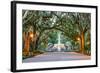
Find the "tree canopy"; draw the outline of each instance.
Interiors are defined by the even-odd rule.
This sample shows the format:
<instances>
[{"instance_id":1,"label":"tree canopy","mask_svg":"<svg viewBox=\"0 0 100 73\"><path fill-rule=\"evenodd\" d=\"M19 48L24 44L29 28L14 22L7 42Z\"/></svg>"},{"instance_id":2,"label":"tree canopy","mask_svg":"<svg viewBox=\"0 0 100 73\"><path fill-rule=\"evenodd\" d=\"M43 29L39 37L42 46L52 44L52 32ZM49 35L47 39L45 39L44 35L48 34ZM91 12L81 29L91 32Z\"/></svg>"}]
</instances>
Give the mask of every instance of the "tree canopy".
<instances>
[{"instance_id":1,"label":"tree canopy","mask_svg":"<svg viewBox=\"0 0 100 73\"><path fill-rule=\"evenodd\" d=\"M77 41L77 38L81 39L80 40L80 51L83 53L84 52L85 40L87 41L86 39L88 39L90 41L90 37L91 23L91 14L89 13L73 12L68 12L52 11L46 11L30 10L23 10L22 13L22 19L23 29L23 33L25 32L29 33L27 32L31 32L35 35L34 36L33 40L35 41L32 42L34 46L33 50L34 49L37 49L39 45L43 45L44 44L46 46L45 44L52 43L57 43L57 32L61 32L62 36L63 34L63 38L64 40L62 41L69 39L72 41ZM87 38L87 37L89 34L89 37Z\"/></svg>"}]
</instances>

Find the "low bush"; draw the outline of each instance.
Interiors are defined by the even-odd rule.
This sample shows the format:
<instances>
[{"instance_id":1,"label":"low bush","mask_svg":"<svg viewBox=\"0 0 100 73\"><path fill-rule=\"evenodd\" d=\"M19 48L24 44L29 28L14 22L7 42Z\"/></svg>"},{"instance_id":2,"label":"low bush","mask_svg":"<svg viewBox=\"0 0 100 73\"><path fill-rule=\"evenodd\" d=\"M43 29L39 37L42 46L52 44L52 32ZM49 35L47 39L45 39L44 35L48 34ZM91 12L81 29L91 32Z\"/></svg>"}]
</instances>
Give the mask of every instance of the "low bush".
<instances>
[{"instance_id":1,"label":"low bush","mask_svg":"<svg viewBox=\"0 0 100 73\"><path fill-rule=\"evenodd\" d=\"M37 50L35 50L31 52L26 53L28 52L23 52L23 56L22 54L24 60L25 59L27 58L36 56L42 54L44 52Z\"/></svg>"}]
</instances>

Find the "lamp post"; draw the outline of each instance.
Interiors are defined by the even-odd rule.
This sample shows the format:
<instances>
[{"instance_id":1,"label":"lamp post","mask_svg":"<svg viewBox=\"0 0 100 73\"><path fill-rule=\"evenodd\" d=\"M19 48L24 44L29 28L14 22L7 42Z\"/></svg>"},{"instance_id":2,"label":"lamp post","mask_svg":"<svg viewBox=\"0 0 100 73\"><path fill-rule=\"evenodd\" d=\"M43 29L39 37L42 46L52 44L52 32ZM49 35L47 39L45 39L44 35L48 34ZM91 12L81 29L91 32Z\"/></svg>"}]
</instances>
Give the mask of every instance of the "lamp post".
<instances>
[{"instance_id":1,"label":"lamp post","mask_svg":"<svg viewBox=\"0 0 100 73\"><path fill-rule=\"evenodd\" d=\"M33 43L34 40L34 36L33 32L30 32L29 37L31 42L32 41Z\"/></svg>"},{"instance_id":2,"label":"lamp post","mask_svg":"<svg viewBox=\"0 0 100 73\"><path fill-rule=\"evenodd\" d=\"M80 38L78 37L77 37L77 40L79 44L79 49L82 50L80 48L82 47L80 46L81 44Z\"/></svg>"},{"instance_id":3,"label":"lamp post","mask_svg":"<svg viewBox=\"0 0 100 73\"><path fill-rule=\"evenodd\" d=\"M33 32L30 32L29 37L30 35L31 40L32 39L34 35L33 36Z\"/></svg>"},{"instance_id":4,"label":"lamp post","mask_svg":"<svg viewBox=\"0 0 100 73\"><path fill-rule=\"evenodd\" d=\"M33 33L30 33L30 37L33 38Z\"/></svg>"},{"instance_id":5,"label":"lamp post","mask_svg":"<svg viewBox=\"0 0 100 73\"><path fill-rule=\"evenodd\" d=\"M80 41L80 38L78 36L77 40Z\"/></svg>"}]
</instances>

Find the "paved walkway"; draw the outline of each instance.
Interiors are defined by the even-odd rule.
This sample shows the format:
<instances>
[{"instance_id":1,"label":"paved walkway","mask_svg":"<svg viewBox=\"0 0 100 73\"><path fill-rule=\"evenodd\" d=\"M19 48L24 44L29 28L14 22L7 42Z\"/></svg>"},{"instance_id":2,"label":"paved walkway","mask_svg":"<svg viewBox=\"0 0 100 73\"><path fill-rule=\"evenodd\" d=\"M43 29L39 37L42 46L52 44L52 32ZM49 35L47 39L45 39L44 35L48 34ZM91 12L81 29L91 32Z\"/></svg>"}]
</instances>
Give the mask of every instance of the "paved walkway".
<instances>
[{"instance_id":1,"label":"paved walkway","mask_svg":"<svg viewBox=\"0 0 100 73\"><path fill-rule=\"evenodd\" d=\"M34 62L39 62L52 61L65 61L78 60L86 60L90 59L90 56L88 56L81 54L73 52L47 52L45 53L34 57L28 58L23 60L23 63Z\"/></svg>"}]
</instances>

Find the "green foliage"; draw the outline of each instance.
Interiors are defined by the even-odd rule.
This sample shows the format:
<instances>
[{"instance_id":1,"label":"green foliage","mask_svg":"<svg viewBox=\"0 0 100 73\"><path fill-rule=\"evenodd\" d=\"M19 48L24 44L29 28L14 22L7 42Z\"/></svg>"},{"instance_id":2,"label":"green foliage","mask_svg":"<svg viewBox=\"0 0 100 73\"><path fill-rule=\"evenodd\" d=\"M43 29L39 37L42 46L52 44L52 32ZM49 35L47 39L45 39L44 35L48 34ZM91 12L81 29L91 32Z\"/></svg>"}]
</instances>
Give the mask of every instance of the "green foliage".
<instances>
[{"instance_id":1,"label":"green foliage","mask_svg":"<svg viewBox=\"0 0 100 73\"><path fill-rule=\"evenodd\" d=\"M75 44L76 37L79 37L83 31L84 33L88 30L90 30L91 24L90 26L91 22L91 14L89 13L84 13L72 12L68 12L52 11L45 11L29 10L23 10L22 12L22 16L23 32L27 32L30 31L30 27L32 27L31 31L39 33L38 34L38 38L39 36L38 40L39 39L37 44L38 46L38 48L46 48L46 46L48 43L52 43L54 44L58 42L57 37L57 32L59 32L60 31L62 36L62 40L60 41L63 43L67 43L65 42L70 40L73 44L74 46ZM85 39L87 37L86 35ZM31 47L32 49L32 46Z\"/></svg>"},{"instance_id":2,"label":"green foliage","mask_svg":"<svg viewBox=\"0 0 100 73\"><path fill-rule=\"evenodd\" d=\"M49 32L51 33L48 34L48 43L50 43L54 44L58 42L57 37L57 31L53 30Z\"/></svg>"}]
</instances>

